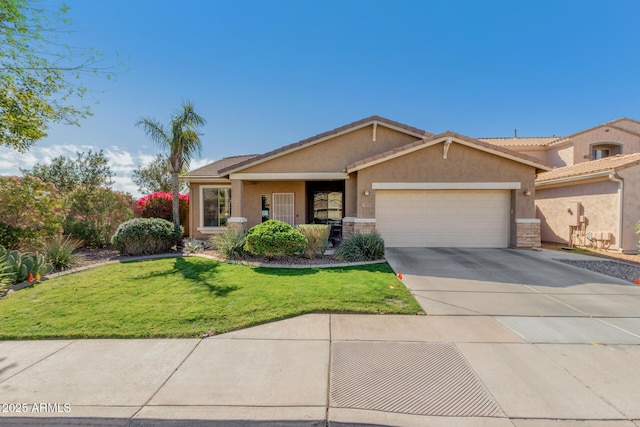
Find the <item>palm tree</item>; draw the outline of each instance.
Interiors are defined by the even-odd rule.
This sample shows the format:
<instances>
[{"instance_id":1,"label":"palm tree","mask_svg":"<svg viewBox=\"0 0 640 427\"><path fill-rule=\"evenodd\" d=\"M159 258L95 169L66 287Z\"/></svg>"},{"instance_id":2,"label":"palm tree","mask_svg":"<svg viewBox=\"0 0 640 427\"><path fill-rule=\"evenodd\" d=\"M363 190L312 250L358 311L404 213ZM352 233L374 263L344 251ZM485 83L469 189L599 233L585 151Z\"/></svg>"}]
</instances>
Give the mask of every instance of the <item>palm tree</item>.
<instances>
[{"instance_id":1,"label":"palm tree","mask_svg":"<svg viewBox=\"0 0 640 427\"><path fill-rule=\"evenodd\" d=\"M176 225L180 225L179 210L179 175L183 168L188 168L190 161L195 153L200 154L202 146L198 128L206 124L206 120L195 112L193 102L185 101L181 109L172 116L168 129L156 120L152 118L143 118L137 122L135 126L141 126L147 136L167 153L167 167L172 179L171 187L172 195L173 220Z\"/></svg>"}]
</instances>

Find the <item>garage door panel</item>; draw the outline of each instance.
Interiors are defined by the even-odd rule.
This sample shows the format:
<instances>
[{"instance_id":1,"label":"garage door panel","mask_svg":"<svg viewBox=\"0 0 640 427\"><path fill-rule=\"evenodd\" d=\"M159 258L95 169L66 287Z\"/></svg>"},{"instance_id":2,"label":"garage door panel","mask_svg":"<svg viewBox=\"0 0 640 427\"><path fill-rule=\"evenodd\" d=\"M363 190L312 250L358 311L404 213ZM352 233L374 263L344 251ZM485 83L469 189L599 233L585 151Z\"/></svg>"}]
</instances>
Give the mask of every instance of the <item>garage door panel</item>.
<instances>
[{"instance_id":1,"label":"garage door panel","mask_svg":"<svg viewBox=\"0 0 640 427\"><path fill-rule=\"evenodd\" d=\"M390 190L377 190L376 195L376 227L385 240L386 245L390 247L406 246L423 247L508 247L509 215L509 192L505 190L478 190L474 191L458 190L437 191L429 190L408 190L404 191Z\"/></svg>"}]
</instances>

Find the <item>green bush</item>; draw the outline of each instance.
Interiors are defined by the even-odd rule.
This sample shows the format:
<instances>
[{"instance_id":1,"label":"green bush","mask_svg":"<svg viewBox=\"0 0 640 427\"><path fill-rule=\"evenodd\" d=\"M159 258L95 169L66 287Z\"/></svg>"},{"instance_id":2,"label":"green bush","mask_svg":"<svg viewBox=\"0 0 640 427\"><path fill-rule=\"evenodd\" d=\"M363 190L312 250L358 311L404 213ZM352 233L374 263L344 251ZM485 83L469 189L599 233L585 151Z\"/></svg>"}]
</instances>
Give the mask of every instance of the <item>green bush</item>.
<instances>
[{"instance_id":1,"label":"green bush","mask_svg":"<svg viewBox=\"0 0 640 427\"><path fill-rule=\"evenodd\" d=\"M54 270L59 271L70 268L77 264L83 259L82 255L73 253L82 246L82 242L80 240L73 238L60 236L56 236L45 243L43 251L46 260L53 266Z\"/></svg>"},{"instance_id":2,"label":"green bush","mask_svg":"<svg viewBox=\"0 0 640 427\"><path fill-rule=\"evenodd\" d=\"M339 247L336 250L334 255L337 259L350 262L367 261L376 260L384 258L385 249L384 248L384 241L380 235L375 231L368 234L356 233L343 240Z\"/></svg>"},{"instance_id":3,"label":"green bush","mask_svg":"<svg viewBox=\"0 0 640 427\"><path fill-rule=\"evenodd\" d=\"M27 237L28 237L30 233L26 233L21 229L17 227L7 224L0 222L0 245L1 245L7 248L17 248L22 240Z\"/></svg>"},{"instance_id":4,"label":"green bush","mask_svg":"<svg viewBox=\"0 0 640 427\"><path fill-rule=\"evenodd\" d=\"M245 257L246 253L244 249L245 241L244 233L228 229L222 234L212 237L210 241L212 246L221 253L228 259L234 259L232 260L242 259Z\"/></svg>"},{"instance_id":5,"label":"green bush","mask_svg":"<svg viewBox=\"0 0 640 427\"><path fill-rule=\"evenodd\" d=\"M133 255L155 254L167 252L182 236L183 230L181 226L178 226L166 220L157 218L135 218L121 224L116 231L111 240L112 245L122 254Z\"/></svg>"},{"instance_id":6,"label":"green bush","mask_svg":"<svg viewBox=\"0 0 640 427\"><path fill-rule=\"evenodd\" d=\"M276 220L270 220L253 227L249 230L245 239L245 243L244 248L247 252L258 255L263 255L270 259L279 256L290 256L300 252L304 251L307 246L307 239L302 233L286 223Z\"/></svg>"},{"instance_id":7,"label":"green bush","mask_svg":"<svg viewBox=\"0 0 640 427\"><path fill-rule=\"evenodd\" d=\"M61 233L64 214L63 204L64 198L51 183L44 182L38 178L27 176L23 177L0 177L0 224L0 244L12 249L36 249L40 247L43 238L54 236Z\"/></svg>"},{"instance_id":8,"label":"green bush","mask_svg":"<svg viewBox=\"0 0 640 427\"><path fill-rule=\"evenodd\" d=\"M297 227L300 232L305 236L308 242L307 246L304 252L305 257L312 259L319 255L322 255L328 247L328 240L330 232L330 225L314 224L304 224Z\"/></svg>"},{"instance_id":9,"label":"green bush","mask_svg":"<svg viewBox=\"0 0 640 427\"><path fill-rule=\"evenodd\" d=\"M75 189L69 197L70 208L64 223L65 234L72 235L81 240L85 246L101 248L107 245L119 225L133 217L133 212L131 206L132 201L130 195L115 191L109 188L95 187Z\"/></svg>"}]
</instances>

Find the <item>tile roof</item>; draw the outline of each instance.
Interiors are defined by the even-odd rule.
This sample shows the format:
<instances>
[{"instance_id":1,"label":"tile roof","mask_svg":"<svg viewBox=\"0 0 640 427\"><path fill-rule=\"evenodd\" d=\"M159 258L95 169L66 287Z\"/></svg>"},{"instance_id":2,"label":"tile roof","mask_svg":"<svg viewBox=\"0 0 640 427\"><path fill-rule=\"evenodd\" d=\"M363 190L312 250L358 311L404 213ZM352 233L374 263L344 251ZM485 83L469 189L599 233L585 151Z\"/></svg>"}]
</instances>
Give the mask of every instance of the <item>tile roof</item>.
<instances>
[{"instance_id":1,"label":"tile roof","mask_svg":"<svg viewBox=\"0 0 640 427\"><path fill-rule=\"evenodd\" d=\"M316 142L356 127L370 123L376 122L405 130L410 133L416 134L421 136L426 135L430 136L432 134L423 130L416 128L375 115L348 124L334 129L276 149L272 151L262 154L236 164L220 169L223 174L227 173L231 170L247 166L259 161L269 159L288 152L294 151Z\"/></svg>"},{"instance_id":2,"label":"tile roof","mask_svg":"<svg viewBox=\"0 0 640 427\"><path fill-rule=\"evenodd\" d=\"M554 136L551 137L527 137L505 138L477 138L480 140L494 145L503 146L545 146L561 138Z\"/></svg>"},{"instance_id":3,"label":"tile roof","mask_svg":"<svg viewBox=\"0 0 640 427\"><path fill-rule=\"evenodd\" d=\"M416 141L394 149L364 159L347 166L347 170L351 170L358 167L387 157L391 157L403 152L425 145L443 138L450 137L455 138L492 151L501 153L508 157L515 158L527 163L531 163L537 166L548 167L548 165L533 157L522 153L516 152L500 146L494 145L484 141L472 138L449 131L436 135L426 136L421 140Z\"/></svg>"},{"instance_id":4,"label":"tile roof","mask_svg":"<svg viewBox=\"0 0 640 427\"><path fill-rule=\"evenodd\" d=\"M252 155L245 155L226 157L214 162L208 164L199 168L188 172L185 176L185 178L203 177L221 177L219 171L223 169L251 159L257 156L257 153Z\"/></svg>"},{"instance_id":5,"label":"tile roof","mask_svg":"<svg viewBox=\"0 0 640 427\"><path fill-rule=\"evenodd\" d=\"M601 172L612 171L640 164L640 153L634 153L632 154L611 156L601 159L579 163L574 165L556 168L552 170L538 174L536 179L536 183L548 182L559 179L583 176Z\"/></svg>"}]
</instances>

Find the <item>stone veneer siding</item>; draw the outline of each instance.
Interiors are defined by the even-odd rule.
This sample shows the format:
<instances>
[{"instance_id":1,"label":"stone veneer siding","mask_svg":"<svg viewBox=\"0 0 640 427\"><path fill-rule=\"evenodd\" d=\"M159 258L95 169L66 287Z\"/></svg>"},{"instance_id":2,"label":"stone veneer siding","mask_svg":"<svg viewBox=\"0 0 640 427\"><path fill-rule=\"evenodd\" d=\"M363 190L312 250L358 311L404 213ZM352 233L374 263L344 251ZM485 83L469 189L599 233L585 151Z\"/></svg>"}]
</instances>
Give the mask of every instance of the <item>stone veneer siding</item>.
<instances>
[{"instance_id":1,"label":"stone veneer siding","mask_svg":"<svg viewBox=\"0 0 640 427\"><path fill-rule=\"evenodd\" d=\"M516 247L519 248L541 247L540 221L536 222L516 222Z\"/></svg>"},{"instance_id":2,"label":"stone veneer siding","mask_svg":"<svg viewBox=\"0 0 640 427\"><path fill-rule=\"evenodd\" d=\"M230 230L240 232L245 235L247 231L247 222L246 218L229 218L227 222L227 229Z\"/></svg>"},{"instance_id":3,"label":"stone veneer siding","mask_svg":"<svg viewBox=\"0 0 640 427\"><path fill-rule=\"evenodd\" d=\"M366 219L348 218L344 218L342 225L342 238L344 239L356 233L360 233L365 234L370 233L376 230L376 224L374 219Z\"/></svg>"}]
</instances>

